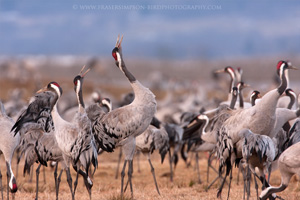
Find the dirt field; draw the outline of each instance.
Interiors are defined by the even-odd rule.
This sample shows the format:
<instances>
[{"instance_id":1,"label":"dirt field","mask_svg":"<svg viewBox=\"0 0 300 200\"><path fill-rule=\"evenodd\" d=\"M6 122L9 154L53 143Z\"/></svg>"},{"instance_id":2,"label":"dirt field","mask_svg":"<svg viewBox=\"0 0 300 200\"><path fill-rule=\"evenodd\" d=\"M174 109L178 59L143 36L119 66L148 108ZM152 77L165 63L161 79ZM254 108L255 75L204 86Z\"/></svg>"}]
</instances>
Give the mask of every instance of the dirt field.
<instances>
[{"instance_id":1,"label":"dirt field","mask_svg":"<svg viewBox=\"0 0 300 200\"><path fill-rule=\"evenodd\" d=\"M207 153L200 154L200 169L202 184L197 184L197 174L194 167L195 161L188 169L183 160L179 160L175 173L174 181L170 183L169 174L168 156L163 164L160 164L160 156L155 152L152 157L152 161L155 168L158 183L161 195L157 194L148 162L145 156L141 155L140 160L140 168L141 172L138 172L136 158L134 164L133 183L134 195L134 199L151 200L155 199L172 200L209 199L217 199L216 195L219 182L215 184L206 192L205 190L208 184L206 176L207 168ZM93 179L94 185L92 189L92 199L115 200L120 199L120 177L115 180L115 175L119 150L117 148L116 152L111 154L105 153L99 156L99 168L97 169ZM17 181L19 189L15 195L15 199L20 200L35 199L35 170L32 182L30 182L30 176L22 177L23 165L23 160L19 168ZM55 191L53 174L53 170L49 167L45 169L46 175L46 182L45 184L42 171L40 175L39 199L55 199ZM294 176L291 181L289 187L283 192L278 195L287 200L299 199L300 197L298 182ZM242 177L241 175L239 185L237 185L237 169L234 169L232 184L230 195L230 199L243 199L243 194ZM59 199L71 199L71 197L64 172L62 179L59 195ZM80 178L75 198L82 200L89 199L88 194L83 184L82 178ZM271 177L271 184L277 187L280 183L280 174L277 170ZM1 161L1 169L3 176L2 181L6 188L5 164ZM254 185L251 181L251 199L256 199L255 194ZM222 194L222 199L226 199L228 188L226 184ZM211 171L209 179L211 182L217 175ZM125 194L126 199L130 199L130 193L128 189ZM16 171L16 158L13 161L13 170ZM72 169L72 175L74 181L75 174ZM219 165L214 161L213 165L217 167ZM125 178L127 181L127 172ZM3 196L6 197L6 191Z\"/></svg>"}]
</instances>

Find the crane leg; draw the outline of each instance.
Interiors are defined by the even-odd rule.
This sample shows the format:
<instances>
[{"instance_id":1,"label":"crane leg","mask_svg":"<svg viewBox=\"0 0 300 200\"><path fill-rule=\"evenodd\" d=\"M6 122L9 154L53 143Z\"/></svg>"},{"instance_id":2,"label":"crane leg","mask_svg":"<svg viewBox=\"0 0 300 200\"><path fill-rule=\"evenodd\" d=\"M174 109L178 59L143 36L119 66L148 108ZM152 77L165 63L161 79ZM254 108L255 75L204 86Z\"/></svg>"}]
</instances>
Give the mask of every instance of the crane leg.
<instances>
[{"instance_id":1,"label":"crane leg","mask_svg":"<svg viewBox=\"0 0 300 200\"><path fill-rule=\"evenodd\" d=\"M79 173L77 170L76 177L76 178L74 182L74 196L77 188L78 182Z\"/></svg>"},{"instance_id":2,"label":"crane leg","mask_svg":"<svg viewBox=\"0 0 300 200\"><path fill-rule=\"evenodd\" d=\"M270 165L268 171L268 178L267 182L270 183L270 178L272 169L272 165Z\"/></svg>"},{"instance_id":3,"label":"crane leg","mask_svg":"<svg viewBox=\"0 0 300 200\"><path fill-rule=\"evenodd\" d=\"M209 169L211 164L211 160L212 152L209 153L207 168L207 183L209 183Z\"/></svg>"},{"instance_id":4,"label":"crane leg","mask_svg":"<svg viewBox=\"0 0 300 200\"><path fill-rule=\"evenodd\" d=\"M57 183L58 185L57 180L57 173L58 163L56 163L54 172L53 176L54 175L55 184L55 188L57 188ZM55 198L58 199L58 197Z\"/></svg>"},{"instance_id":5,"label":"crane leg","mask_svg":"<svg viewBox=\"0 0 300 200\"><path fill-rule=\"evenodd\" d=\"M122 148L120 148L120 150L118 158L118 162L116 172L115 179L118 179L119 169L120 163L122 156Z\"/></svg>"},{"instance_id":6,"label":"crane leg","mask_svg":"<svg viewBox=\"0 0 300 200\"><path fill-rule=\"evenodd\" d=\"M68 166L66 170L67 180L71 193L72 197L72 200L76 199L75 198L75 195L72 188L72 177L71 176L69 167Z\"/></svg>"},{"instance_id":7,"label":"crane leg","mask_svg":"<svg viewBox=\"0 0 300 200\"><path fill-rule=\"evenodd\" d=\"M243 200L245 200L246 186L246 180L247 182L246 178L245 169L243 168L240 170L242 171L243 179L244 190L243 193Z\"/></svg>"},{"instance_id":8,"label":"crane leg","mask_svg":"<svg viewBox=\"0 0 300 200\"><path fill-rule=\"evenodd\" d=\"M91 188L93 187L93 183L91 179L90 178L87 173L86 173L80 169L79 168L78 172L82 177L83 175L84 183L85 185L89 195L89 196L91 200Z\"/></svg>"},{"instance_id":9,"label":"crane leg","mask_svg":"<svg viewBox=\"0 0 300 200\"><path fill-rule=\"evenodd\" d=\"M249 200L250 196L250 189L251 175L249 165L248 164L246 170L248 170L246 172L247 186L246 185L247 189L247 200ZM248 159L247 162L248 163Z\"/></svg>"},{"instance_id":10,"label":"crane leg","mask_svg":"<svg viewBox=\"0 0 300 200\"><path fill-rule=\"evenodd\" d=\"M239 177L241 172L241 168L240 163L238 167L237 181L237 185L239 185Z\"/></svg>"},{"instance_id":11,"label":"crane leg","mask_svg":"<svg viewBox=\"0 0 300 200\"><path fill-rule=\"evenodd\" d=\"M59 188L60 183L61 181L61 177L63 170L62 168L61 170L57 180L56 191L56 200L58 200Z\"/></svg>"},{"instance_id":12,"label":"crane leg","mask_svg":"<svg viewBox=\"0 0 300 200\"><path fill-rule=\"evenodd\" d=\"M253 178L254 178L255 187L256 191L257 199L259 199L258 192L258 185L256 180L256 176L254 174Z\"/></svg>"},{"instance_id":13,"label":"crane leg","mask_svg":"<svg viewBox=\"0 0 300 200\"><path fill-rule=\"evenodd\" d=\"M128 173L128 178L130 186L131 194L131 199L133 199L133 192L132 181L133 167L133 160L129 160Z\"/></svg>"},{"instance_id":14,"label":"crane leg","mask_svg":"<svg viewBox=\"0 0 300 200\"><path fill-rule=\"evenodd\" d=\"M36 170L36 198L34 199L38 200L38 192L39 180L39 176L41 164L39 164Z\"/></svg>"},{"instance_id":15,"label":"crane leg","mask_svg":"<svg viewBox=\"0 0 300 200\"><path fill-rule=\"evenodd\" d=\"M127 162L127 160L125 160L124 163L123 168L121 174L121 199L123 199L123 186L124 182L125 170Z\"/></svg>"},{"instance_id":16,"label":"crane leg","mask_svg":"<svg viewBox=\"0 0 300 200\"><path fill-rule=\"evenodd\" d=\"M196 163L196 167L198 178L198 183L201 184L202 182L200 176L199 161L199 157L197 152L195 155Z\"/></svg>"},{"instance_id":17,"label":"crane leg","mask_svg":"<svg viewBox=\"0 0 300 200\"><path fill-rule=\"evenodd\" d=\"M43 166L43 174L44 180L44 184L46 184L46 173L45 166Z\"/></svg>"},{"instance_id":18,"label":"crane leg","mask_svg":"<svg viewBox=\"0 0 300 200\"><path fill-rule=\"evenodd\" d=\"M141 172L140 167L140 156L141 152L139 151L137 151L137 159L138 173L140 173Z\"/></svg>"},{"instance_id":19,"label":"crane leg","mask_svg":"<svg viewBox=\"0 0 300 200\"><path fill-rule=\"evenodd\" d=\"M217 193L217 197L220 198L221 198L221 196L222 190L226 181L227 176L228 176L231 169L232 168L230 160L226 160L226 171L224 179L222 181Z\"/></svg>"},{"instance_id":20,"label":"crane leg","mask_svg":"<svg viewBox=\"0 0 300 200\"><path fill-rule=\"evenodd\" d=\"M170 181L173 182L173 169L172 165L173 159L171 155L171 151L169 148L169 157L170 171Z\"/></svg>"},{"instance_id":21,"label":"crane leg","mask_svg":"<svg viewBox=\"0 0 300 200\"><path fill-rule=\"evenodd\" d=\"M230 172L229 180L228 193L227 200L229 199L230 189L232 178L232 169L231 167Z\"/></svg>"},{"instance_id":22,"label":"crane leg","mask_svg":"<svg viewBox=\"0 0 300 200\"><path fill-rule=\"evenodd\" d=\"M7 170L7 200L9 200L9 184L10 174Z\"/></svg>"},{"instance_id":23,"label":"crane leg","mask_svg":"<svg viewBox=\"0 0 300 200\"><path fill-rule=\"evenodd\" d=\"M148 158L149 163L151 168L151 172L153 176L155 185L158 193L160 195L159 189L157 183L155 175L155 171L150 159Z\"/></svg>"},{"instance_id":24,"label":"crane leg","mask_svg":"<svg viewBox=\"0 0 300 200\"><path fill-rule=\"evenodd\" d=\"M3 191L2 178L2 174L0 169L0 182L1 196L3 200Z\"/></svg>"}]
</instances>

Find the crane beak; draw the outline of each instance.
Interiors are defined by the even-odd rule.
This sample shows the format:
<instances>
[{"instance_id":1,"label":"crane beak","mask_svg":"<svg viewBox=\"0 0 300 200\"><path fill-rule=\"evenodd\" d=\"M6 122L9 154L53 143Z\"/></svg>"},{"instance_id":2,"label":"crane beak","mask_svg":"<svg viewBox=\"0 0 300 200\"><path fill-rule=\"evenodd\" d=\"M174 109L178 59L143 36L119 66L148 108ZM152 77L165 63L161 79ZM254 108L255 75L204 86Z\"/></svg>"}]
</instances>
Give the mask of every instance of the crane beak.
<instances>
[{"instance_id":1,"label":"crane beak","mask_svg":"<svg viewBox=\"0 0 300 200\"><path fill-rule=\"evenodd\" d=\"M218 70L214 71L214 73L224 73L226 71L223 69Z\"/></svg>"},{"instance_id":2,"label":"crane beak","mask_svg":"<svg viewBox=\"0 0 300 200\"><path fill-rule=\"evenodd\" d=\"M81 75L84 69L85 69L85 65L84 65L81 70L79 74L77 75Z\"/></svg>"},{"instance_id":3,"label":"crane beak","mask_svg":"<svg viewBox=\"0 0 300 200\"><path fill-rule=\"evenodd\" d=\"M298 68L297 68L293 66L292 66L291 62L288 61L288 63L287 61L288 67L286 68L291 69L298 70Z\"/></svg>"},{"instance_id":4,"label":"crane beak","mask_svg":"<svg viewBox=\"0 0 300 200\"><path fill-rule=\"evenodd\" d=\"M90 67L89 70L88 68L86 72L82 74L83 70L85 69L85 65L84 65L79 74L77 75L79 75L83 78L90 70Z\"/></svg>"},{"instance_id":5,"label":"crane beak","mask_svg":"<svg viewBox=\"0 0 300 200\"><path fill-rule=\"evenodd\" d=\"M288 69L292 69L297 70L299 69L293 66L290 66L289 64Z\"/></svg>"},{"instance_id":6,"label":"crane beak","mask_svg":"<svg viewBox=\"0 0 300 200\"><path fill-rule=\"evenodd\" d=\"M44 87L36 92L37 94L47 91L48 87L47 89L47 86Z\"/></svg>"},{"instance_id":7,"label":"crane beak","mask_svg":"<svg viewBox=\"0 0 300 200\"><path fill-rule=\"evenodd\" d=\"M250 84L245 84L244 82L244 87L250 87Z\"/></svg>"},{"instance_id":8,"label":"crane beak","mask_svg":"<svg viewBox=\"0 0 300 200\"><path fill-rule=\"evenodd\" d=\"M120 39L120 35L118 35L117 41L115 47L117 47L117 48L121 48L121 44L123 39L123 35L121 36L121 39ZM120 39L120 40L119 39Z\"/></svg>"}]
</instances>

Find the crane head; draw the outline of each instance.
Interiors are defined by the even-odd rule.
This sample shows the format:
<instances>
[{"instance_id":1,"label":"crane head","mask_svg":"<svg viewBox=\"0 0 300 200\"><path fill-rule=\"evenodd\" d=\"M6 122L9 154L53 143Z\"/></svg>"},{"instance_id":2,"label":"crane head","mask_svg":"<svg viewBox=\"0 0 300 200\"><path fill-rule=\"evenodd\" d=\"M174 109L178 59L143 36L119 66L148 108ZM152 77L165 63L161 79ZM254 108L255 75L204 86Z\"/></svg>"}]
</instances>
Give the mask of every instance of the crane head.
<instances>
[{"instance_id":1,"label":"crane head","mask_svg":"<svg viewBox=\"0 0 300 200\"><path fill-rule=\"evenodd\" d=\"M120 38L119 34L117 40L115 47L112 51L112 55L115 60L117 66L119 67L121 66L119 66L122 60L122 49L121 45L123 38L123 34L120 40L119 38Z\"/></svg>"},{"instance_id":2,"label":"crane head","mask_svg":"<svg viewBox=\"0 0 300 200\"><path fill-rule=\"evenodd\" d=\"M299 68L297 68L293 66L292 66L291 62L287 61L280 60L277 65L277 74L280 76L283 72L285 69L293 69L297 70Z\"/></svg>"},{"instance_id":3,"label":"crane head","mask_svg":"<svg viewBox=\"0 0 300 200\"><path fill-rule=\"evenodd\" d=\"M55 92L58 96L59 98L62 95L63 91L59 84L56 82L53 81L51 82L46 86L38 91L37 92L37 93L41 93L46 91L50 91Z\"/></svg>"},{"instance_id":4,"label":"crane head","mask_svg":"<svg viewBox=\"0 0 300 200\"><path fill-rule=\"evenodd\" d=\"M83 80L85 76L90 70L90 68L88 69L83 73L83 71L85 68L85 66L83 66L83 67L78 75L74 78L73 82L74 84L74 88L75 92L79 92L79 89L81 89Z\"/></svg>"}]
</instances>

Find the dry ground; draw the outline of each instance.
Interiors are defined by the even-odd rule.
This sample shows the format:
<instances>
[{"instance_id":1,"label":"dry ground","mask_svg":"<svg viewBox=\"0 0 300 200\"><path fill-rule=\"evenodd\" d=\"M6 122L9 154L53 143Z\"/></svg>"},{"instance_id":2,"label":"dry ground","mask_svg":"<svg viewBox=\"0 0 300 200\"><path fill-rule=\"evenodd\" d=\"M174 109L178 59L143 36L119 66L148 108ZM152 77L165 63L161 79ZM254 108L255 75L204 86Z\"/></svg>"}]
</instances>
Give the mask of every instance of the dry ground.
<instances>
[{"instance_id":1,"label":"dry ground","mask_svg":"<svg viewBox=\"0 0 300 200\"><path fill-rule=\"evenodd\" d=\"M207 154L201 153L200 165L202 184L197 184L197 175L194 166L194 161L188 169L181 159L175 171L174 183L170 182L169 177L169 168L167 156L164 163L160 165L160 159L158 154L154 153L152 157L154 167L155 167L157 179L161 195L159 196L156 191L148 162L146 158L142 154L140 165L141 172L137 172L137 161L134 162L133 186L134 192L134 199L150 200L155 199L173 200L206 199L216 199L217 188L219 183L216 183L207 193L205 190L208 184L206 176ZM99 168L97 169L93 179L94 183L92 190L92 199L102 199L115 200L120 199L120 177L115 180L115 174L119 149L116 152L111 154L105 153L99 156ZM24 178L22 175L23 160L19 168L17 181L19 189L15 195L15 199L20 200L35 199L35 171L32 182L29 182L30 177L28 175ZM39 199L55 199L55 193L53 173L53 169L49 167L45 169L46 175L46 183L44 183L43 172L40 176ZM282 197L289 200L300 199L300 190L295 176L289 186L285 191L279 194ZM240 184L237 186L237 169L235 169L233 175L232 187L230 195L230 199L243 199L243 188L240 176ZM62 179L59 195L59 199L71 199L71 197L64 172ZM78 187L75 198L82 200L89 199L88 194L83 184L82 178L80 178ZM278 170L272 175L271 184L276 186L280 184L280 174ZM4 162L1 162L1 169L3 176L2 184L6 185L5 167ZM251 199L256 199L253 183L251 183ZM223 191L222 197L226 200L227 190L227 184ZM217 175L211 171L210 176L210 182ZM13 170L16 171L16 158L13 161ZM130 192L126 191L125 195L129 200ZM73 181L76 175L72 169ZM217 166L215 161L213 165ZM5 191L3 196L6 197Z\"/></svg>"}]
</instances>

